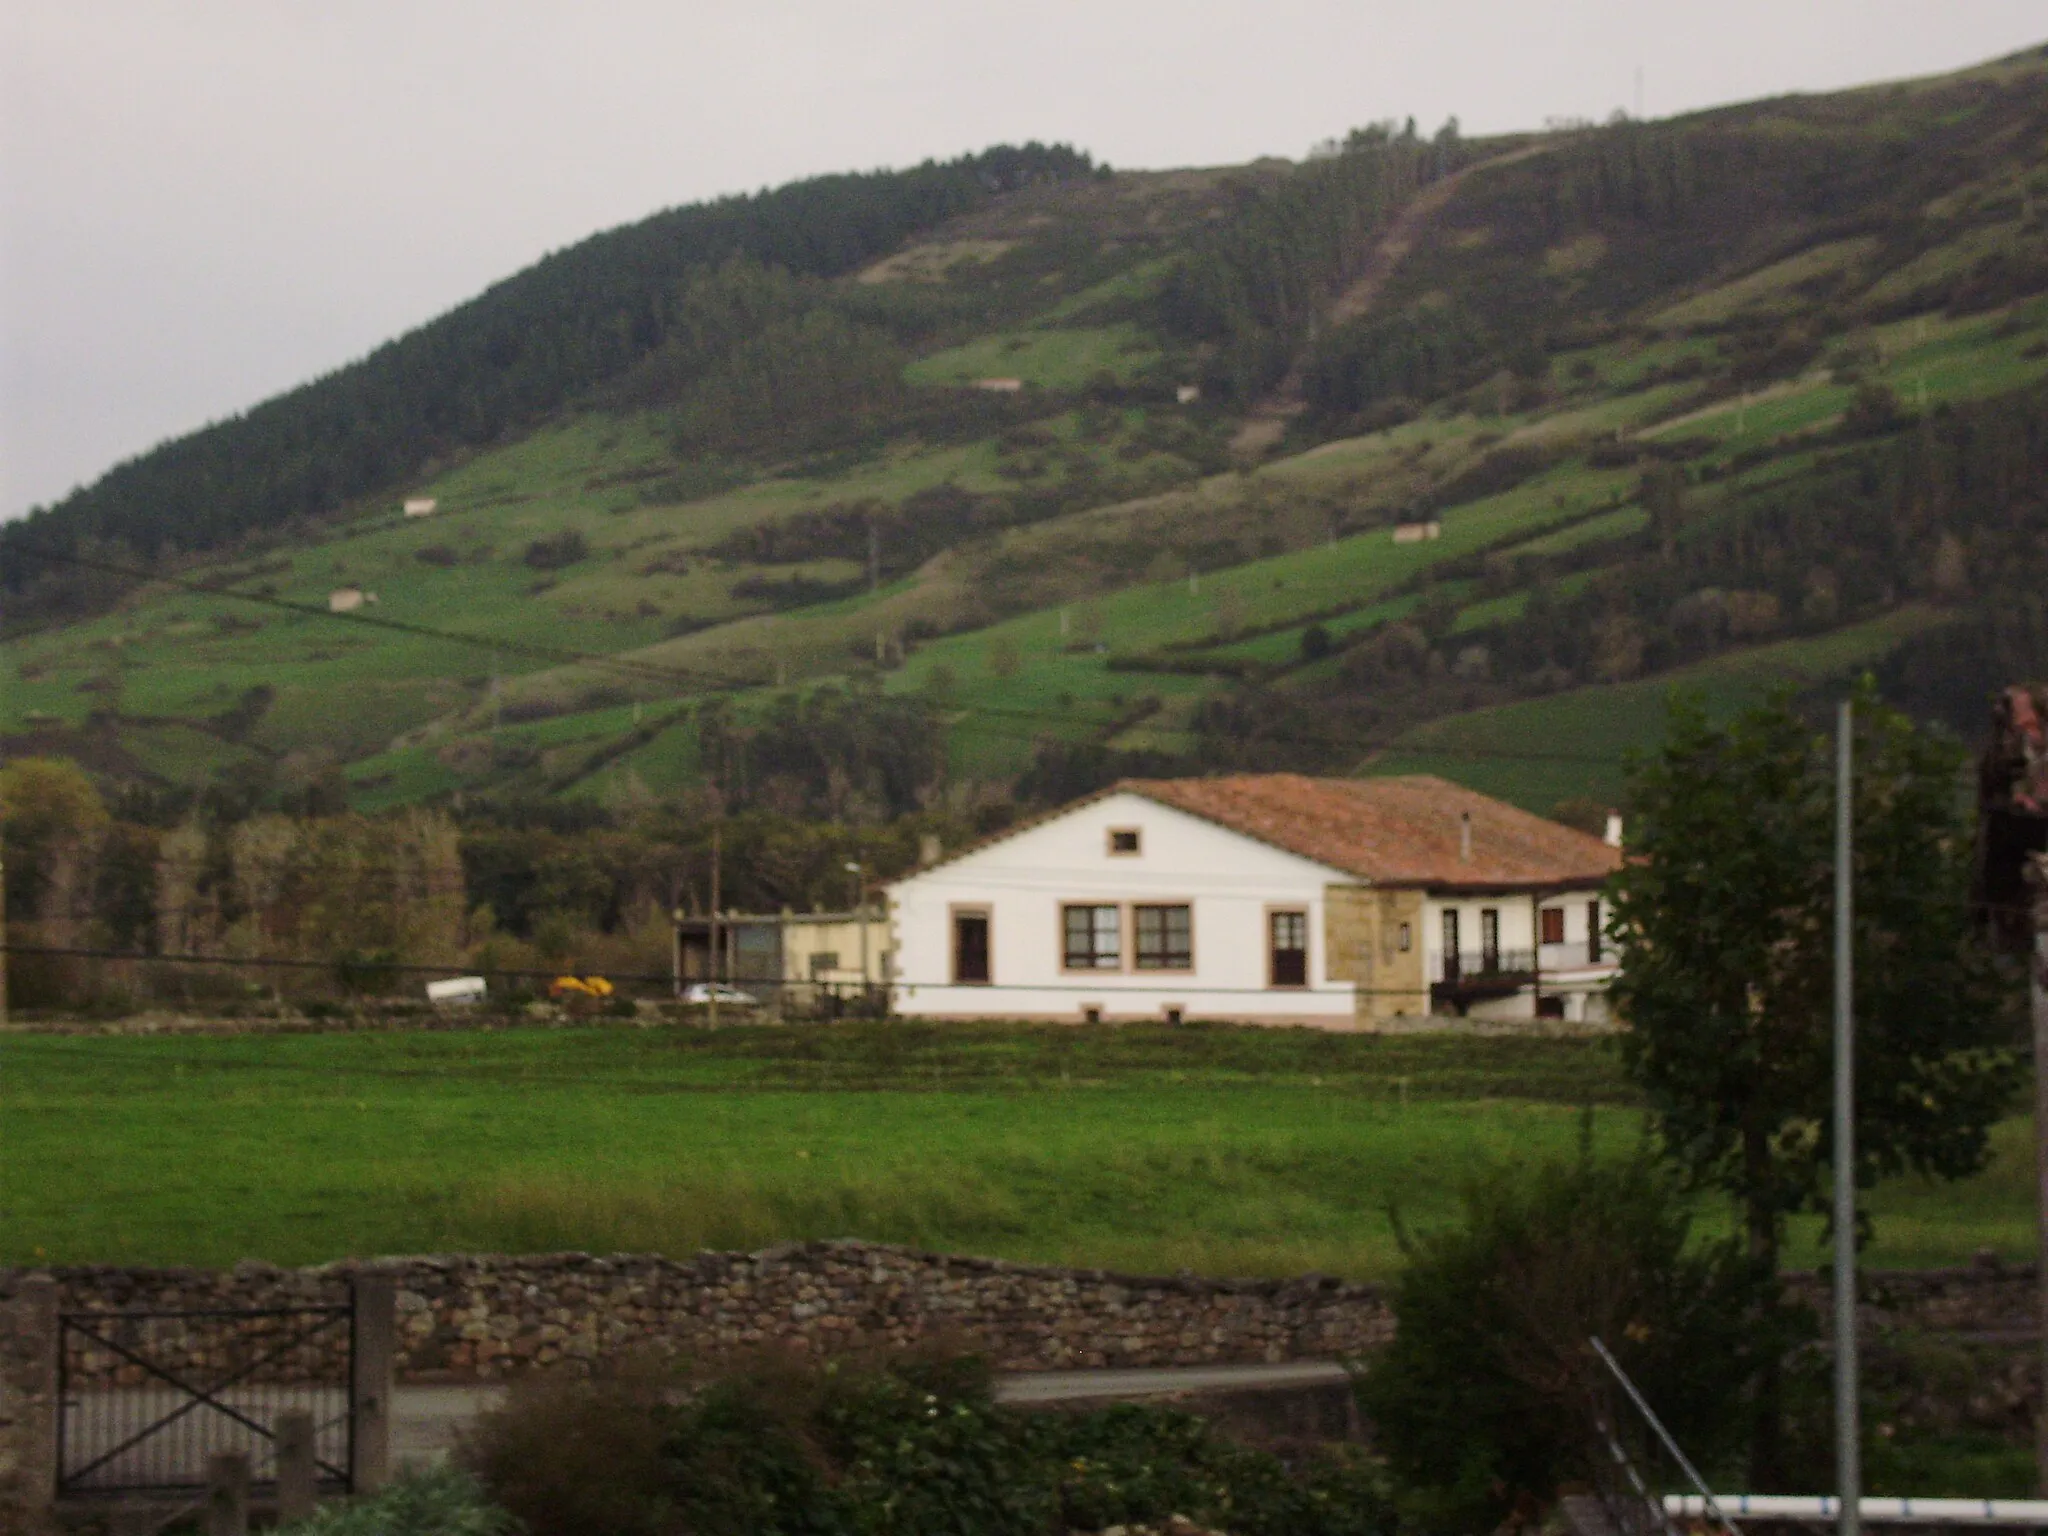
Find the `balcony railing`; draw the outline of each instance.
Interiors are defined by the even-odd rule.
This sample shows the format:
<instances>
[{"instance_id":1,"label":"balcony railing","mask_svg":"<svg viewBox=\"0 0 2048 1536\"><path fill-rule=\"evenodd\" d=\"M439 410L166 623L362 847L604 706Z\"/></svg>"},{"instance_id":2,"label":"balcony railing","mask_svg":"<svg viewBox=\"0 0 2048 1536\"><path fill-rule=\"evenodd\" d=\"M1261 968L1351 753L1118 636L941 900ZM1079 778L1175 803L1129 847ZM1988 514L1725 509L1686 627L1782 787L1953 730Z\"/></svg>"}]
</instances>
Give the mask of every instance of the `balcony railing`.
<instances>
[{"instance_id":1,"label":"balcony railing","mask_svg":"<svg viewBox=\"0 0 2048 1536\"><path fill-rule=\"evenodd\" d=\"M1532 974L1535 969L1535 954L1529 949L1504 949L1449 953L1432 951L1429 957L1429 979L1432 984L1454 984L1505 980Z\"/></svg>"}]
</instances>

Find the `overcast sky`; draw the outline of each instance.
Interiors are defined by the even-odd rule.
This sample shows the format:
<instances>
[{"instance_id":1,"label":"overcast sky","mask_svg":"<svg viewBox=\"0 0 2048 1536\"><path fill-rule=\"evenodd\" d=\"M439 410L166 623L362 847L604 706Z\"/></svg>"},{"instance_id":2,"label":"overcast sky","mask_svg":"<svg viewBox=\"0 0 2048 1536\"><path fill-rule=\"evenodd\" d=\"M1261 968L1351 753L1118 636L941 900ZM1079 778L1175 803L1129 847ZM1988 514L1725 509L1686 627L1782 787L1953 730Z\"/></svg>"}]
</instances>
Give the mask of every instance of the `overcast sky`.
<instances>
[{"instance_id":1,"label":"overcast sky","mask_svg":"<svg viewBox=\"0 0 2048 1536\"><path fill-rule=\"evenodd\" d=\"M662 207L830 170L896 165L1025 138L1069 141L1120 167L1149 168L1292 156L1360 121L1412 115L1430 128L1455 113L1470 133L1531 127L1554 115L1599 116L1641 102L1651 117L1757 96L1946 70L2048 40L2042 0L962 0L752 0L322 0L0 0L0 517L52 500L123 458L345 362L557 247Z\"/></svg>"}]
</instances>

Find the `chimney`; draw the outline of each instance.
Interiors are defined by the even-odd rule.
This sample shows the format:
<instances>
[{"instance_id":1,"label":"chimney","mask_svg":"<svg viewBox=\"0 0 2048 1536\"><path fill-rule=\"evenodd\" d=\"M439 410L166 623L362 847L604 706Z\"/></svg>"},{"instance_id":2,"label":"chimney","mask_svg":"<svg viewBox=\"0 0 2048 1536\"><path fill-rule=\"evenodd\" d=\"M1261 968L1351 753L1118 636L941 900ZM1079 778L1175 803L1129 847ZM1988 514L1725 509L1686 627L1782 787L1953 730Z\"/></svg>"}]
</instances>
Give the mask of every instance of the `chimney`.
<instances>
[{"instance_id":1,"label":"chimney","mask_svg":"<svg viewBox=\"0 0 2048 1536\"><path fill-rule=\"evenodd\" d=\"M1461 812L1460 831L1460 862L1469 862L1472 854L1472 817L1469 811Z\"/></svg>"},{"instance_id":2,"label":"chimney","mask_svg":"<svg viewBox=\"0 0 2048 1536\"><path fill-rule=\"evenodd\" d=\"M1607 814L1603 842L1608 846L1619 849L1623 846L1623 818L1618 812L1611 812Z\"/></svg>"},{"instance_id":3,"label":"chimney","mask_svg":"<svg viewBox=\"0 0 2048 1536\"><path fill-rule=\"evenodd\" d=\"M938 835L930 833L920 835L918 861L920 867L927 867L937 864L941 859L943 850L941 840Z\"/></svg>"}]
</instances>

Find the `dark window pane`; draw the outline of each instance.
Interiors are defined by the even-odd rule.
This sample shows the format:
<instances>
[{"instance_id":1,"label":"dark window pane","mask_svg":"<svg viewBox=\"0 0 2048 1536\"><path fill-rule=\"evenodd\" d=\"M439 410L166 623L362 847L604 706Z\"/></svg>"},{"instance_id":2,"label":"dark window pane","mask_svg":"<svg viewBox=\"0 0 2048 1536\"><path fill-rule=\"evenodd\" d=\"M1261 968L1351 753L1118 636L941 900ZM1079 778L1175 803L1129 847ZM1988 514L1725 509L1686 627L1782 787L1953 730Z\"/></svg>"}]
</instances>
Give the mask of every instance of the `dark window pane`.
<instances>
[{"instance_id":1,"label":"dark window pane","mask_svg":"<svg viewBox=\"0 0 2048 1536\"><path fill-rule=\"evenodd\" d=\"M1064 964L1069 969L1120 969L1121 956L1119 909L1114 905L1077 906L1063 908L1064 944Z\"/></svg>"},{"instance_id":2,"label":"dark window pane","mask_svg":"<svg viewBox=\"0 0 2048 1536\"><path fill-rule=\"evenodd\" d=\"M1187 905L1168 906L1140 906L1134 909L1136 933L1136 962L1139 969L1190 969L1192 965L1191 910Z\"/></svg>"}]
</instances>

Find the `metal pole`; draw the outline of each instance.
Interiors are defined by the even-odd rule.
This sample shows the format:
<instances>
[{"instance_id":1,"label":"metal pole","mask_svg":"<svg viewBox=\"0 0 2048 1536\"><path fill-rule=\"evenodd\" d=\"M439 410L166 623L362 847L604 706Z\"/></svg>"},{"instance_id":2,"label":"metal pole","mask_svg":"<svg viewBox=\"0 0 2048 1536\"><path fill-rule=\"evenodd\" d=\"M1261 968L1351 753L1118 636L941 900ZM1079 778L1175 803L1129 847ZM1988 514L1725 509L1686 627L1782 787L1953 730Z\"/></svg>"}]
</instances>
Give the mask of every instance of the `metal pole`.
<instances>
[{"instance_id":1,"label":"metal pole","mask_svg":"<svg viewBox=\"0 0 2048 1536\"><path fill-rule=\"evenodd\" d=\"M1854 1134L1853 893L1852 839L1853 815L1852 705L1844 700L1838 711L1835 853L1834 1014L1834 1143L1833 1260L1837 1461L1839 1536L1859 1536L1861 1489L1856 1264L1856 1164Z\"/></svg>"},{"instance_id":2,"label":"metal pole","mask_svg":"<svg viewBox=\"0 0 2048 1536\"><path fill-rule=\"evenodd\" d=\"M683 942L681 932L681 924L684 916L681 903L681 894L679 890L672 893L671 912L671 973L672 995L676 1002L680 1003L684 995L683 964Z\"/></svg>"},{"instance_id":3,"label":"metal pole","mask_svg":"<svg viewBox=\"0 0 2048 1536\"><path fill-rule=\"evenodd\" d=\"M1698 1493L1709 1515L1733 1536L1739 1536L1738 1527L1727 1517L1702 1477L1623 1368L1598 1336L1589 1338L1590 1345L1617 1380L1634 1406ZM1609 1433L1612 1447L1618 1459L1626 1460L1624 1454L1603 1423L1603 1432Z\"/></svg>"}]
</instances>

